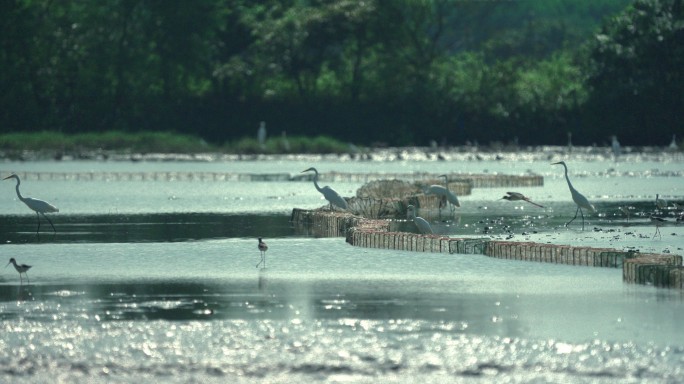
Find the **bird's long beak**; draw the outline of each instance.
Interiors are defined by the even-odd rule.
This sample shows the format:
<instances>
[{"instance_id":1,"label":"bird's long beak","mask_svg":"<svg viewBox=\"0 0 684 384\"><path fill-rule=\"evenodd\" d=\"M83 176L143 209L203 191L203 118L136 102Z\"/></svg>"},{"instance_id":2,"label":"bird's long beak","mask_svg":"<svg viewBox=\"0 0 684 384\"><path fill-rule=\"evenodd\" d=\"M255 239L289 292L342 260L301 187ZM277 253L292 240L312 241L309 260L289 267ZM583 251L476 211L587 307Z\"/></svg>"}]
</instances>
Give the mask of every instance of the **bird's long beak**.
<instances>
[{"instance_id":1,"label":"bird's long beak","mask_svg":"<svg viewBox=\"0 0 684 384\"><path fill-rule=\"evenodd\" d=\"M6 267L10 265L11 262L7 262L9 263L6 265Z\"/></svg>"},{"instance_id":2,"label":"bird's long beak","mask_svg":"<svg viewBox=\"0 0 684 384\"><path fill-rule=\"evenodd\" d=\"M6 180L12 177L14 175L9 175L11 176L8 176L2 179L5 180Z\"/></svg>"}]
</instances>

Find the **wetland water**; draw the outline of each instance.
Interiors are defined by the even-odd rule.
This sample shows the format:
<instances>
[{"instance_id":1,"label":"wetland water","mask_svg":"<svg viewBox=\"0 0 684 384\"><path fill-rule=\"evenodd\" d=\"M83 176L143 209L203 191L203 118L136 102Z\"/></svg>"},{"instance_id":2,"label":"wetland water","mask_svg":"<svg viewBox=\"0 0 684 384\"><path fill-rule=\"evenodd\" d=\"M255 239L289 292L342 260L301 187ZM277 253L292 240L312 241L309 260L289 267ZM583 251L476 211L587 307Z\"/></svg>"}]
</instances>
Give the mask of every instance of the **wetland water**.
<instances>
[{"instance_id":1,"label":"wetland water","mask_svg":"<svg viewBox=\"0 0 684 384\"><path fill-rule=\"evenodd\" d=\"M682 292L623 284L620 269L605 269L492 259L484 256L417 253L351 247L341 238L320 238L289 222L291 208L315 208L325 204L310 182L278 181L209 181L23 180L22 195L45 199L61 209L51 217L58 234L43 220L40 237L35 236L36 218L15 196L13 179L0 183L0 255L31 265L30 284L22 284L11 265L0 274L1 382L441 382L679 382L684 380L684 304ZM552 159L522 152L500 160L471 158L353 161L308 158L250 161L172 162L0 162L0 177L12 172L178 172L297 173L315 164L321 172L540 173L545 179L544 187L475 189L472 195L459 197L462 205L455 216L440 221L434 212L418 212L431 220L437 232L450 235L587 245L684 254L684 233L671 216L659 239L647 216L654 210L655 193L670 201L684 201L681 185L684 160L676 155L651 158L633 155L617 163L597 155ZM561 169L550 162L565 159L574 186L595 204L599 213L587 217L585 232L575 225L562 227L576 212ZM547 208L499 200L508 189L522 192ZM266 270L258 270L257 236L269 244ZM361 183L325 181L344 196L352 196ZM618 210L621 205L630 205L635 213L629 220Z\"/></svg>"}]
</instances>

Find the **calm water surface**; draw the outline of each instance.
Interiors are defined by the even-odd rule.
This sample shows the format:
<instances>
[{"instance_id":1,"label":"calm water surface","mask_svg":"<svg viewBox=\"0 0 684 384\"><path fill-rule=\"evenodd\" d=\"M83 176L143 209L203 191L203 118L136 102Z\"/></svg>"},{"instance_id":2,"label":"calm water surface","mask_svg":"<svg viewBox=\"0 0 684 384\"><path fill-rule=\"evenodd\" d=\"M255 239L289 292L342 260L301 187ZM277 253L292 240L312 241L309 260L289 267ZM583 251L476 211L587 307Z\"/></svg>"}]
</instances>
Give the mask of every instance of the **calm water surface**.
<instances>
[{"instance_id":1,"label":"calm water surface","mask_svg":"<svg viewBox=\"0 0 684 384\"><path fill-rule=\"evenodd\" d=\"M4 335L0 342L0 382L419 382L679 382L684 380L684 303L682 292L622 284L621 270L590 268L491 259L483 256L427 254L350 247L342 238L320 238L288 222L292 207L314 208L325 204L309 182L73 181L24 181L22 194L42 198L60 207L60 213L50 216L59 232L54 236L45 221L39 238L35 234L35 216L15 198L13 181L1 182L0 255L34 266L22 285L11 265L0 274L0 324ZM663 237L652 239L654 229L645 217L623 218L616 207L627 203L643 214L651 211L656 192L675 202L682 196L679 160L615 162L600 159L568 161L574 185L597 205L600 213L587 219L587 231L561 225L575 214L561 169L523 155L517 162L486 161L346 162L326 160L316 165L320 171L365 172L498 172L521 174L531 171L545 175L545 187L516 189L548 206L544 209L498 200L507 189L482 189L461 198L462 207L455 216L432 222L439 232L455 236L472 236L569 243L682 253L684 232L673 223L661 229ZM150 172L162 170L276 173L297 173L311 165L300 160L269 162L188 163L50 162L0 163L0 174L15 171L54 172ZM255 240L262 235L269 245L266 270L254 268L260 259ZM353 195L359 183L329 183L345 196Z\"/></svg>"}]
</instances>

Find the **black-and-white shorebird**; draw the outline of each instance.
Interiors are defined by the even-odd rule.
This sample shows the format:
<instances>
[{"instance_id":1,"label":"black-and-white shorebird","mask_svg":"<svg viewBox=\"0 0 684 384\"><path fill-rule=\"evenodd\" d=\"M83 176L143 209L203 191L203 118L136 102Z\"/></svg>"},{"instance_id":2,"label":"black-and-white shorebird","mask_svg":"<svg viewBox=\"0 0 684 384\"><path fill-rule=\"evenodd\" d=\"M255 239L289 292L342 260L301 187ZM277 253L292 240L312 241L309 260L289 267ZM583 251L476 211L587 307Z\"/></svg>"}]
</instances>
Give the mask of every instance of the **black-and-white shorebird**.
<instances>
[{"instance_id":1,"label":"black-and-white shorebird","mask_svg":"<svg viewBox=\"0 0 684 384\"><path fill-rule=\"evenodd\" d=\"M10 259L6 267L10 265L8 264L13 264L15 269L19 273L20 277L20 283L23 283L22 277L22 273L26 275L28 283L30 283L29 276L28 278L27 272L32 266L24 264L17 264L16 260L14 258L10 258Z\"/></svg>"},{"instance_id":2,"label":"black-and-white shorebird","mask_svg":"<svg viewBox=\"0 0 684 384\"><path fill-rule=\"evenodd\" d=\"M667 223L667 220L661 217L654 216L650 216L650 220L655 224L656 230L655 235L654 233L653 239L657 236L662 239L662 237L659 230L659 227Z\"/></svg>"},{"instance_id":3,"label":"black-and-white shorebird","mask_svg":"<svg viewBox=\"0 0 684 384\"><path fill-rule=\"evenodd\" d=\"M263 267L266 268L266 252L268 249L268 247L265 242L262 241L262 238L258 238L258 249L260 250L261 254L261 258L260 262L256 265L257 269L263 262Z\"/></svg>"}]
</instances>

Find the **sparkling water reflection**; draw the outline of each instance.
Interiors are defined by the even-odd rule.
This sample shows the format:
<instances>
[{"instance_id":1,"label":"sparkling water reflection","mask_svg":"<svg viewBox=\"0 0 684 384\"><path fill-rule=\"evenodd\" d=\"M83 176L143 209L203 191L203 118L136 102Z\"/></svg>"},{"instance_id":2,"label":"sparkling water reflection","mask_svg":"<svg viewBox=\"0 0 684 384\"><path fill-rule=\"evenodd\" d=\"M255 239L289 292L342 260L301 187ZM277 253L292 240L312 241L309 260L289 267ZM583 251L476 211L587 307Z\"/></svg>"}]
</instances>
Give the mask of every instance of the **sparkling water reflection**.
<instances>
[{"instance_id":1,"label":"sparkling water reflection","mask_svg":"<svg viewBox=\"0 0 684 384\"><path fill-rule=\"evenodd\" d=\"M48 199L60 208L60 214L52 216L59 233L35 235L35 216L17 201L11 184L1 184L0 254L34 266L29 272L31 284L20 284L16 271L7 268L0 276L0 324L4 335L0 342L0 382L330 382L589 382L677 382L682 380L684 304L681 292L622 284L621 270L519 262L477 256L414 253L350 247L342 238L315 238L315 234L288 221L292 207L313 208L326 204L309 182L34 181L23 183L25 195ZM439 220L434 212L421 212L441 234L566 243L682 253L684 232L673 221L662 230L662 240L652 239L654 228L647 219L656 192L675 202L681 197L679 161L619 163L591 161L571 167L573 184L596 204L600 214L588 219L587 231L562 226L575 213L563 176L547 163L522 156L517 163L495 161L399 163L324 162L318 170L419 170L524 173L530 170L545 175L545 187L520 190L548 209L500 200L507 188L478 190L460 199L463 206L454 217ZM9 163L0 165L0 172L23 169L55 171L90 169L97 171L166 169L209 170L223 167L246 172L299 172L312 164L296 162L181 163ZM254 268L260 259L256 238L262 236L269 243L267 270ZM330 182L342 195L352 196L359 184ZM628 204L638 213L628 220L617 207Z\"/></svg>"}]
</instances>

